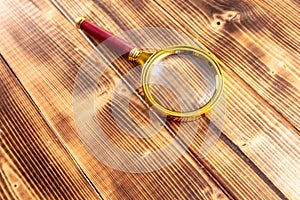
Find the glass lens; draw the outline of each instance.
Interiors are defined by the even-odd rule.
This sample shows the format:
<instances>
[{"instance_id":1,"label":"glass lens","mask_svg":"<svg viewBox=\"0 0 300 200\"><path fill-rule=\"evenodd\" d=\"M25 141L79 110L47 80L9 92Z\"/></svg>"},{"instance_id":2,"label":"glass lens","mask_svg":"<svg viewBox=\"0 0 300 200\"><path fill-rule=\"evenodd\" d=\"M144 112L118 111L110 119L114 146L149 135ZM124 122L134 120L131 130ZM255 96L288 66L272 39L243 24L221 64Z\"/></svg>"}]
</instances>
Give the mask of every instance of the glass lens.
<instances>
[{"instance_id":1,"label":"glass lens","mask_svg":"<svg viewBox=\"0 0 300 200\"><path fill-rule=\"evenodd\" d=\"M147 75L147 82L150 94L154 101L165 109L180 113L192 112L198 110L207 104L211 100L219 86L218 73L214 60L212 60L208 54L198 53L194 51L184 50L175 50L177 51L164 52L149 64L149 69Z\"/></svg>"}]
</instances>

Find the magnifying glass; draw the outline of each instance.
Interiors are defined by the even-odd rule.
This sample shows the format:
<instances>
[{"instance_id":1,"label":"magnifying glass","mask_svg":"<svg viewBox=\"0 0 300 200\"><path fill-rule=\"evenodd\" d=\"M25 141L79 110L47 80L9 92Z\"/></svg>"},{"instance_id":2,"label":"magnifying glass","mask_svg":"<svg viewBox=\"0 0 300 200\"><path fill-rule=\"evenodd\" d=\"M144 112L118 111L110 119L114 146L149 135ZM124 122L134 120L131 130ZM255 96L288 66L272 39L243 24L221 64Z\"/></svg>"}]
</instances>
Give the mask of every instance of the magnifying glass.
<instances>
[{"instance_id":1,"label":"magnifying glass","mask_svg":"<svg viewBox=\"0 0 300 200\"><path fill-rule=\"evenodd\" d=\"M137 48L120 38L116 37L111 33L105 30L83 17L78 17L75 22L77 28L82 30L90 36L100 42L106 41L105 45L110 49L121 55L130 61L142 66L142 73L141 78L142 86L147 102L155 108L159 113L175 119L188 120L194 119L209 111L216 103L219 99L222 93L224 84L223 75L218 59L211 53L196 47L180 45L167 47L157 51L152 52ZM107 40L109 38L113 39Z\"/></svg>"}]
</instances>

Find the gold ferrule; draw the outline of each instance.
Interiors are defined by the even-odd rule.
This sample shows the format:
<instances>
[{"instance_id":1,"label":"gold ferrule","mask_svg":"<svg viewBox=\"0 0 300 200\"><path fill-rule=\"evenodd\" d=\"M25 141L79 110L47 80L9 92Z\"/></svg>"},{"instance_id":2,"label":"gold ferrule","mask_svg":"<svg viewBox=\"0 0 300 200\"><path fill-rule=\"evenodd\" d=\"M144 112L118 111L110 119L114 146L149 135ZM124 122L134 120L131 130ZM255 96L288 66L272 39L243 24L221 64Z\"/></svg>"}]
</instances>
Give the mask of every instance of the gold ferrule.
<instances>
[{"instance_id":1,"label":"gold ferrule","mask_svg":"<svg viewBox=\"0 0 300 200\"><path fill-rule=\"evenodd\" d=\"M144 65L145 63L153 53L154 52L150 52L146 51L136 48L135 48L131 50L129 54L128 59L129 61L137 63L137 64Z\"/></svg>"},{"instance_id":2,"label":"gold ferrule","mask_svg":"<svg viewBox=\"0 0 300 200\"><path fill-rule=\"evenodd\" d=\"M86 17L83 16L81 17L76 18L75 22L75 26L79 29L81 28L81 24L86 20Z\"/></svg>"},{"instance_id":3,"label":"gold ferrule","mask_svg":"<svg viewBox=\"0 0 300 200\"><path fill-rule=\"evenodd\" d=\"M128 56L128 60L132 62L136 62L137 57L141 54L142 50L138 49L139 48L135 48L131 50Z\"/></svg>"}]
</instances>

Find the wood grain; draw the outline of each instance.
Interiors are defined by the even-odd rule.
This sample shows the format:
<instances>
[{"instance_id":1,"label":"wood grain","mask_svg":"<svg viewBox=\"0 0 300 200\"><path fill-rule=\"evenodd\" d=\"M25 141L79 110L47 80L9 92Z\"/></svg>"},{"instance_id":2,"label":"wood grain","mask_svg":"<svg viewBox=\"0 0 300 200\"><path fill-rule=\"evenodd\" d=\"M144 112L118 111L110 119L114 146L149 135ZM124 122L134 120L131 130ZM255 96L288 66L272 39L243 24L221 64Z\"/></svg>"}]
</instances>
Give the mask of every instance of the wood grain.
<instances>
[{"instance_id":1,"label":"wood grain","mask_svg":"<svg viewBox=\"0 0 300 200\"><path fill-rule=\"evenodd\" d=\"M223 131L226 136L230 139L229 142L224 138L224 143L235 149L235 152L243 158L254 172L260 175L263 180L283 198L284 194L293 197L297 192L294 186L300 184L297 180L292 178L298 173L297 164L299 149L297 146L299 142L298 132L279 114L262 98L247 84L233 71L226 69L226 73L227 111L227 117ZM174 21L173 17L168 15L164 18L164 10L160 11L160 7L155 7L155 4L129 1L107 2L95 2L85 3L76 2L76 4L65 2L62 6L74 17L84 14L88 16L100 25L116 32L126 29L149 26L170 27L174 23L173 28L178 29L178 24ZM228 177L229 183L224 182L225 185L235 185L234 182L243 182L243 180L235 180L230 173L223 176ZM172 7L172 3L164 1L166 7L174 12L183 6ZM250 189L238 184L232 191L240 190L244 192ZM185 20L183 26L189 25L196 28L199 27L192 22ZM209 167L217 168L220 171L225 174L222 168L219 160L218 164ZM192 148L196 155L202 145L197 144ZM191 20L192 8L182 13L189 13L185 16ZM119 71L124 72L129 69L123 64ZM200 37L210 32L200 34L200 30L196 36ZM210 27L210 25L202 22L202 27ZM140 12L129 12L137 7ZM287 165L291 166L287 171L282 165ZM187 126L187 131L193 131L192 127ZM245 49L243 44L239 44L238 47ZM278 174L286 174L279 178ZM254 190L256 184L251 184ZM195 141L202 141L200 137ZM251 59L257 61L255 56ZM232 55L230 59L236 59ZM218 155L213 156L217 160ZM196 16L194 20L199 20ZM228 50L232 47L228 45ZM275 189L278 185L280 189ZM292 85L295 82L291 80ZM193 11L198 14L200 12ZM219 49L216 53L220 53ZM209 12L209 7L206 11ZM283 194L279 191L285 192ZM221 56L222 58L227 55ZM240 50L235 52L241 52Z\"/></svg>"},{"instance_id":2,"label":"wood grain","mask_svg":"<svg viewBox=\"0 0 300 200\"><path fill-rule=\"evenodd\" d=\"M15 28L2 30L2 34L13 43L4 43L1 48L11 67L34 100L52 127L69 150L100 193L106 199L182 199L186 198L195 199L227 199L229 195L223 192L219 185L206 172L202 165L196 161L187 153L167 167L155 172L136 174L119 171L101 163L87 151L79 137L74 123L72 109L72 92L75 77L81 63L91 49L86 42L74 28L50 3L41 2L33 3L25 0L20 4L8 1L3 3L1 8L3 16L11 16L5 19L6 23ZM106 105L99 112L97 116L112 140L128 150L143 152L143 150L154 149L164 145L171 138L168 132L164 130L161 137L155 137L151 143L140 143L129 137L124 137L122 131L113 122L107 110L109 105L105 104L105 94L110 95L118 77L112 71L108 71L102 84L99 84L99 102ZM13 44L13 48L6 47ZM9 10L10 14L4 11ZM17 59L13 55L18 55ZM19 77L22 73L24 76Z\"/></svg>"},{"instance_id":3,"label":"wood grain","mask_svg":"<svg viewBox=\"0 0 300 200\"><path fill-rule=\"evenodd\" d=\"M0 87L1 97L0 110L1 114L0 121L0 133L1 137L0 160L1 162L0 173L1 186L0 193L0 199L81 199L85 198L94 199L99 199L98 195L93 189L69 154L60 143L53 132L35 106L8 66L1 56L0 61Z\"/></svg>"},{"instance_id":4,"label":"wood grain","mask_svg":"<svg viewBox=\"0 0 300 200\"><path fill-rule=\"evenodd\" d=\"M231 69L226 68L227 116L221 139L207 156L203 159L197 158L204 136L200 130L190 152L173 165L159 172L147 176L122 173L100 165L80 146L80 141L75 136L76 131L71 112L71 95L74 78L80 64L90 50L89 46L67 22L49 4L38 1L32 3L24 2L19 5L8 3L2 9L11 10L12 6L16 11L10 14L2 12L3 18L14 28L10 30L1 30L2 35L9 41L15 41L1 46L1 51L7 59L15 72L52 126L58 132L73 154L91 178L102 195L107 198L126 198L161 197L165 195L170 198L174 195L184 198L190 192L194 192L200 187L202 191L194 195L198 198L213 197L223 197L224 195L206 175L201 168L203 164L211 175L228 190L233 197L255 199L272 199L288 197L297 197L297 187L299 183L295 178L299 172L297 165L299 150L299 138L296 131L290 126L289 121L296 127L294 116L298 117L294 110L289 108L283 111L284 106L277 95L274 101L259 90L270 91L268 83L257 86L257 81L251 76L240 74L245 73L238 63L249 56L245 54L236 61L234 56L228 53L230 46L223 52L224 44L214 47L213 35L207 35L210 31L201 31L206 27L210 27L207 23L205 13L215 12L209 7L201 6L197 8L180 9L181 6L169 2L149 3L133 1L91 2L77 2L77 4L63 2L63 6L74 18L80 15L86 14L96 22L111 31L116 33L126 29L150 26L169 27L193 34L223 60L228 64ZM129 143L137 141L120 139L121 135L110 135L114 141L130 149ZM184 21L175 16L172 10L180 12L188 19L194 13L195 21ZM113 83L107 81L101 85L100 92L113 88ZM246 42L239 44L233 42L239 48L233 48L234 52L243 52ZM226 40L230 44L237 36L219 37L217 34L216 39ZM110 119L108 113L104 116L99 115L99 120L103 120L103 125ZM158 138L154 144L164 144L163 138ZM244 66L257 60L253 57L251 61L241 62ZM107 76L116 80L116 75L111 72ZM293 85L296 79L292 78L287 80ZM171 128L176 131L176 124L170 123ZM221 28L216 28L213 33L222 32ZM187 125L186 130L190 132L194 128ZM106 125L107 128L117 128L112 124ZM275 111L283 112L285 119ZM188 182L193 183L188 192ZM123 72L127 70L128 65L124 65ZM105 96L101 96L100 101L105 100ZM185 2L181 2L182 6L187 6ZM238 41L247 40L248 36ZM297 93L292 86L290 90ZM174 184L180 180L181 185ZM32 25L24 28L24 24ZM198 31L199 23L202 29ZM271 102L272 107L265 102ZM240 77L246 80L247 85ZM196 156L194 161L191 156ZM134 150L146 150L138 148ZM287 170L284 166L290 166Z\"/></svg>"},{"instance_id":5,"label":"wood grain","mask_svg":"<svg viewBox=\"0 0 300 200\"><path fill-rule=\"evenodd\" d=\"M213 2L205 1L175 1L171 3L168 1L158 1L159 6L165 11L171 20L175 20L202 43L213 52L268 103L278 112L283 115L298 131L300 118L298 105L293 102L300 97L299 66L299 55L300 37L298 32L299 24L297 18L300 14L299 9L299 4L293 7L286 2L282 2L250 1L245 0L243 1L217 1ZM285 8L285 14L278 9ZM298 5L298 11L294 10ZM185 24L189 24L188 28Z\"/></svg>"}]
</instances>

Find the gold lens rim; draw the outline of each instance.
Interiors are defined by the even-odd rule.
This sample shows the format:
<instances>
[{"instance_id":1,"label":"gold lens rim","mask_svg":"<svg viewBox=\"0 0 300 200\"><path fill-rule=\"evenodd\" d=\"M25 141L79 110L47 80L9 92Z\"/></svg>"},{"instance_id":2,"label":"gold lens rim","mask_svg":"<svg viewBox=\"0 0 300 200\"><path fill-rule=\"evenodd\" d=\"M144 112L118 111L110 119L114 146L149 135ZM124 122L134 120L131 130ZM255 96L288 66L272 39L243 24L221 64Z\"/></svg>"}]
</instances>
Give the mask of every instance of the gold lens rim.
<instances>
[{"instance_id":1,"label":"gold lens rim","mask_svg":"<svg viewBox=\"0 0 300 200\"><path fill-rule=\"evenodd\" d=\"M164 115L182 119L193 119L198 117L212 109L212 108L217 102L220 98L223 91L224 83L224 76L219 63L218 59L211 53L200 49L195 47L187 46L170 46L154 53L150 57L146 62L142 70L142 86L146 97L150 104ZM211 66L216 76L216 89L213 95L209 101L205 105L198 109L193 111L185 112L181 112L170 110L160 105L154 98L151 93L150 89L149 80L152 70L160 61L168 56L176 54L183 51L188 51L199 57L205 58L211 61L214 64Z\"/></svg>"}]
</instances>

